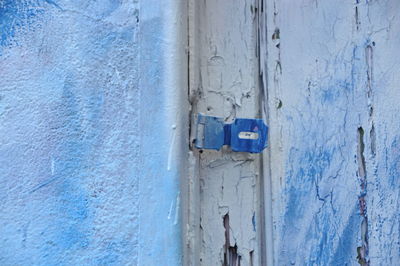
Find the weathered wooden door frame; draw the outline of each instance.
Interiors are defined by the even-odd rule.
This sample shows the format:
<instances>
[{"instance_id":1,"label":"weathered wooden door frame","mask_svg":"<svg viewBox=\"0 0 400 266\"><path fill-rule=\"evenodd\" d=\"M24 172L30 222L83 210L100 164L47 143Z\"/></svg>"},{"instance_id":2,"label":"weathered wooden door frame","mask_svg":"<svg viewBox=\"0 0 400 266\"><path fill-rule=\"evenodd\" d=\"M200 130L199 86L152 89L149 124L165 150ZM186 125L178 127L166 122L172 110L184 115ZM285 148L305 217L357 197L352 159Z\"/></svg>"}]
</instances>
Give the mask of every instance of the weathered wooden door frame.
<instances>
[{"instance_id":1,"label":"weathered wooden door frame","mask_svg":"<svg viewBox=\"0 0 400 266\"><path fill-rule=\"evenodd\" d=\"M184 240L185 253L184 265L209 265L213 264L232 265L253 265L272 265L272 237L271 200L269 164L270 155L268 149L261 154L234 153L224 148L220 151L200 151L190 146L189 173L185 194L186 198L184 218L186 226ZM204 1L188 0L188 55L189 69L188 78L191 113L190 143L193 143L196 133L196 114L200 112L205 114L224 117L227 122L237 117L254 118L262 118L268 122L267 109L265 105L266 86L264 73L260 72L260 66L266 55L260 49L264 37L265 15L263 9L264 3L260 0L238 1L234 3L226 1Z\"/></svg>"}]
</instances>

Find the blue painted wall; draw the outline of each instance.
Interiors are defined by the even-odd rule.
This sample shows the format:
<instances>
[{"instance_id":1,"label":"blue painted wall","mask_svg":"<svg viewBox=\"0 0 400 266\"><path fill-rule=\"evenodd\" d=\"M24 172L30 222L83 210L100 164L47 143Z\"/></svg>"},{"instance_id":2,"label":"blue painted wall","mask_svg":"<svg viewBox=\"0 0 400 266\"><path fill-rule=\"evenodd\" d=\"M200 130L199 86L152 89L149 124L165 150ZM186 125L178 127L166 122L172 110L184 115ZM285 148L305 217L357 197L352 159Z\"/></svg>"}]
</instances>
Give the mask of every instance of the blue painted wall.
<instances>
[{"instance_id":1,"label":"blue painted wall","mask_svg":"<svg viewBox=\"0 0 400 266\"><path fill-rule=\"evenodd\" d=\"M173 117L169 114L174 111L166 105L168 90L179 88L178 84L167 87L164 79L168 72L168 60L162 56L180 33L167 32L165 15L155 2L143 3L121 0L79 1L53 0L0 1L0 224L0 265L159 265L160 260L169 265L179 264L181 256L179 193L180 178L176 159L179 155L180 140L170 149L172 126L182 130L179 116Z\"/></svg>"}]
</instances>

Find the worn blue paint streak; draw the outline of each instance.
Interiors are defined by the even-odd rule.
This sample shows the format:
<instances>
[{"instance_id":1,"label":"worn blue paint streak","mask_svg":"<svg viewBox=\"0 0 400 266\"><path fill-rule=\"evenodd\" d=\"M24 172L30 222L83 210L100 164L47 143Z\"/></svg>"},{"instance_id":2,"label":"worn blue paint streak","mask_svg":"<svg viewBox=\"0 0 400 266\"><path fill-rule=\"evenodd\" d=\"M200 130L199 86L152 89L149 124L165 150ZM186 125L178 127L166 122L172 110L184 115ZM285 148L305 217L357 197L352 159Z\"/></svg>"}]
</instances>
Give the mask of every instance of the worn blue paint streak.
<instances>
[{"instance_id":1,"label":"worn blue paint streak","mask_svg":"<svg viewBox=\"0 0 400 266\"><path fill-rule=\"evenodd\" d=\"M61 205L58 207L60 215L54 220L57 233L53 236L54 240L57 244L57 250L53 250L47 246L44 247L43 252L48 252L48 257L53 259L55 263L59 258L59 253L65 250L84 248L88 245L88 226L91 222L88 220L89 210L88 201L89 201L87 193L81 188L81 180L86 179L84 165L87 154L91 147L90 143L83 138L79 118L80 114L76 98L73 91L76 90L71 82L67 81L63 89L62 99L62 103L59 110L61 126L67 130L61 138L57 148L58 153L55 168L60 170L55 178L60 180L56 187L56 195Z\"/></svg>"},{"instance_id":2,"label":"worn blue paint streak","mask_svg":"<svg viewBox=\"0 0 400 266\"><path fill-rule=\"evenodd\" d=\"M307 98L296 106L294 110L305 110L300 114L295 114L290 119L294 135L286 141L292 145L285 164L288 168L285 177L285 191L286 203L280 231L281 243L279 255L277 260L279 264L286 265L293 263L305 265L343 265L356 263L356 249L360 233L360 218L358 208L358 196L356 173L348 173L344 171L344 166L353 162L353 146L347 145L349 136L343 136L348 129L347 127L354 119L349 112L347 102L343 99L349 99L356 90L363 69L362 50L355 45L351 49L327 60L327 67L334 74L325 76L309 87L309 93ZM355 184L347 189L354 189L354 198L342 198L348 195L338 188L338 184ZM350 128L351 132L355 132L355 129ZM352 59L346 61L347 56ZM348 206L352 206L351 213Z\"/></svg>"},{"instance_id":3,"label":"worn blue paint streak","mask_svg":"<svg viewBox=\"0 0 400 266\"><path fill-rule=\"evenodd\" d=\"M32 23L32 19L43 11L39 9L33 5L29 2L25 1L5 0L0 3L0 27L1 31L0 46L5 46L9 45L17 30Z\"/></svg>"},{"instance_id":4,"label":"worn blue paint streak","mask_svg":"<svg viewBox=\"0 0 400 266\"><path fill-rule=\"evenodd\" d=\"M400 143L398 138L395 138L392 142L390 146L390 154L391 152L390 161L388 166L389 182L390 186L394 188L399 188L400 186L400 180L399 176L400 168Z\"/></svg>"},{"instance_id":5,"label":"worn blue paint streak","mask_svg":"<svg viewBox=\"0 0 400 266\"><path fill-rule=\"evenodd\" d=\"M291 161L296 161L299 168L296 173L290 172L288 174L288 180L291 185L288 194L290 198L288 202L292 203L299 202L302 198L306 197L321 198L316 189L316 186L323 176L330 163L332 156L332 151L321 148L314 150L307 150L303 152L293 150L291 154ZM298 204L290 204L287 209L285 217L288 219L287 224L291 220L297 220L304 214L303 206ZM301 155L294 157L296 153ZM313 190L313 194L309 193Z\"/></svg>"},{"instance_id":6,"label":"worn blue paint streak","mask_svg":"<svg viewBox=\"0 0 400 266\"><path fill-rule=\"evenodd\" d=\"M25 30L30 28L37 20L38 16L42 15L45 12L46 8L53 7L60 9L62 9L55 1L49 0L4 0L0 2L0 46L5 47L10 46L15 43L19 42L15 40L15 36L18 31L23 29ZM1 54L1 48L0 51Z\"/></svg>"},{"instance_id":7,"label":"worn blue paint streak","mask_svg":"<svg viewBox=\"0 0 400 266\"><path fill-rule=\"evenodd\" d=\"M256 232L256 218L255 213L254 211L252 218L253 231Z\"/></svg>"},{"instance_id":8,"label":"worn blue paint streak","mask_svg":"<svg viewBox=\"0 0 400 266\"><path fill-rule=\"evenodd\" d=\"M359 216L352 214L347 221L339 220L345 215L343 211L347 209L340 200L335 198L342 193L335 187L345 178L350 178L340 173L343 148L345 144L344 138L338 134L337 128L347 116L346 112L338 112L336 116L329 121L321 117L328 108L336 108L341 103L341 99L353 90L351 81L351 77L347 76L343 79L331 79L315 93L307 104L311 109L309 113L305 113L298 117L295 124L297 134L291 142L298 143L290 150L287 160L288 170L285 178L286 182L284 194L287 198L285 211L280 229L281 244L279 248L280 252L278 263L285 265L296 263L307 265L340 265L345 259L347 263L353 263L356 259L355 241L359 233ZM338 245L338 239L346 238L353 239L354 248L343 253ZM358 200L356 196L348 204L357 207ZM349 233L353 234L350 236L343 235ZM337 215L339 210L342 215ZM320 105L314 101L320 102Z\"/></svg>"},{"instance_id":9,"label":"worn blue paint streak","mask_svg":"<svg viewBox=\"0 0 400 266\"><path fill-rule=\"evenodd\" d=\"M348 221L340 221L332 205L332 194L335 188L333 184L336 177L329 175L331 165L335 157L336 149L325 145L319 145L319 148L313 148L302 151L293 149L289 156L289 161L296 167L287 173L287 185L288 189L285 193L288 197L288 201L284 217L281 236L283 241L280 262L284 264L289 264L297 261L309 265L343 265L343 262L349 263L355 260L354 252L355 250L355 240L359 231L359 215L357 212L357 197L355 197L353 202L354 210ZM352 249L344 249L342 245L336 246L337 238L341 239L340 243L344 243L344 239L346 239L346 245L352 245ZM338 224L342 224L345 222L346 226L341 234L340 228L335 228ZM304 235L299 232L303 227L307 228ZM321 206L316 210L312 212L309 211L316 206ZM289 248L295 246L308 248ZM311 217L311 221L304 222Z\"/></svg>"},{"instance_id":10,"label":"worn blue paint streak","mask_svg":"<svg viewBox=\"0 0 400 266\"><path fill-rule=\"evenodd\" d=\"M338 245L335 251L332 256L333 258L332 262L336 265L352 265L354 261L354 252L348 252L354 249L358 244L359 232L359 225L361 221L359 210L359 204L354 204L353 211L346 222L346 225L342 233L339 238Z\"/></svg>"}]
</instances>

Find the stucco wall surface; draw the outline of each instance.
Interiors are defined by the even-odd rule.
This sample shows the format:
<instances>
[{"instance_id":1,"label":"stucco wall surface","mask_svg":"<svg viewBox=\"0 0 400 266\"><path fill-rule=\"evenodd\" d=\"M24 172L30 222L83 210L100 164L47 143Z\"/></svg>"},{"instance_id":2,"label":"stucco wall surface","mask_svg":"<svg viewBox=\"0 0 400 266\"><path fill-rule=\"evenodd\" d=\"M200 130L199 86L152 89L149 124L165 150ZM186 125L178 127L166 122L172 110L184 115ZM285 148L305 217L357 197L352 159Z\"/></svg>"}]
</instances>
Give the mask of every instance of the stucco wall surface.
<instances>
[{"instance_id":1,"label":"stucco wall surface","mask_svg":"<svg viewBox=\"0 0 400 266\"><path fill-rule=\"evenodd\" d=\"M0 265L163 265L179 264L181 255L179 181L177 158L184 138L175 133L182 130L181 116L166 102L171 93L168 89L178 90L182 85L171 70L169 61L179 62L179 51L169 49L179 38L177 31L168 31L167 21L180 25L178 14L181 3L174 3L173 14L165 14L155 1L101 0L97 1L37 0L5 0L0 3ZM170 145L174 135L177 139ZM163 58L168 52L169 58Z\"/></svg>"}]
</instances>

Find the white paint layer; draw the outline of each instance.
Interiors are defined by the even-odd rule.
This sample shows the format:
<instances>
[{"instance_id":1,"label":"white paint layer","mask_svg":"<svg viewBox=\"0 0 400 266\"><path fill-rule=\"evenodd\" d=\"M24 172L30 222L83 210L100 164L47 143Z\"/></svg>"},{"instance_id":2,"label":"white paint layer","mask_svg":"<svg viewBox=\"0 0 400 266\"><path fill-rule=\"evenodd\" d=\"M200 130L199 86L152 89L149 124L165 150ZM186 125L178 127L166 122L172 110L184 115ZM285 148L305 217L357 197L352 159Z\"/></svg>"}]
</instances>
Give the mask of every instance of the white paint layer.
<instances>
[{"instance_id":1,"label":"white paint layer","mask_svg":"<svg viewBox=\"0 0 400 266\"><path fill-rule=\"evenodd\" d=\"M213 0L214 1L191 1L189 12L189 22L190 68L189 74L190 94L193 115L199 112L209 115L223 117L227 123L237 118L259 118L258 61L256 54L257 40L256 0L226 2ZM261 226L257 224L260 219L258 193L260 179L259 168L259 155L232 152L229 148L224 147L221 151L193 151L199 166L195 176L200 179L199 183L192 182L198 188L193 188L192 193L199 193L199 202L193 196L192 206L200 205L200 230L197 234L195 227L189 230L201 241L200 254L196 254L195 246L192 242L192 258L198 258L198 261L191 261L192 265L242 265L260 265L259 234ZM195 137L195 124L192 124L192 137Z\"/></svg>"}]
</instances>

